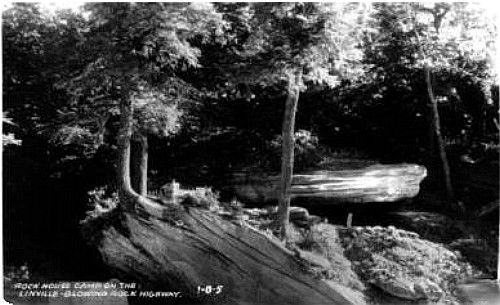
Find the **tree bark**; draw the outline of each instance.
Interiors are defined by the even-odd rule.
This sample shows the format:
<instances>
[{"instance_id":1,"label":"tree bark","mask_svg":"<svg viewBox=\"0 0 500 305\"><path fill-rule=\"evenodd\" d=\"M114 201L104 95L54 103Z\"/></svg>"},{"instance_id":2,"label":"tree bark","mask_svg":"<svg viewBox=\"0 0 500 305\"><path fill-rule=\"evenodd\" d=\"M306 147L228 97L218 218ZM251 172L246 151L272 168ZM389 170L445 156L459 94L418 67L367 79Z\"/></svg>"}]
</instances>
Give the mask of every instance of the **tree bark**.
<instances>
[{"instance_id":1,"label":"tree bark","mask_svg":"<svg viewBox=\"0 0 500 305\"><path fill-rule=\"evenodd\" d=\"M131 186L130 173L130 142L132 134L133 114L132 102L129 96L129 91L123 87L122 91L120 105L120 125L117 142L118 150L117 175L118 194L124 209L129 210L134 207L134 198L138 196L133 190Z\"/></svg>"},{"instance_id":2,"label":"tree bark","mask_svg":"<svg viewBox=\"0 0 500 305\"><path fill-rule=\"evenodd\" d=\"M143 196L147 196L147 182L148 160L148 140L146 135L140 134L135 136L132 142L131 149L131 171L132 187L138 194Z\"/></svg>"},{"instance_id":3,"label":"tree bark","mask_svg":"<svg viewBox=\"0 0 500 305\"><path fill-rule=\"evenodd\" d=\"M479 82L480 90L483 96L479 105L477 105L478 109L473 114L472 138L472 142L480 142L487 133L486 123L487 115L487 106L491 101L491 95L490 86L483 80Z\"/></svg>"},{"instance_id":4,"label":"tree bark","mask_svg":"<svg viewBox=\"0 0 500 305\"><path fill-rule=\"evenodd\" d=\"M434 130L434 134L438 150L442 168L444 179L446 194L448 200L452 202L455 198L453 188L451 181L451 177L450 170L445 148L445 144L441 133L440 120L437 103L433 92L431 78L431 73L430 68L426 62L424 66L425 79L427 88L428 95L431 106L432 126Z\"/></svg>"},{"instance_id":5,"label":"tree bark","mask_svg":"<svg viewBox=\"0 0 500 305\"><path fill-rule=\"evenodd\" d=\"M278 214L278 225L280 232L281 238L286 240L288 235L289 217L289 211L291 195L291 185L293 173L294 159L294 139L295 119L298 103L300 91L299 87L300 75L298 74L294 76L289 76L289 83L287 93L282 129L282 151L280 188Z\"/></svg>"},{"instance_id":6,"label":"tree bark","mask_svg":"<svg viewBox=\"0 0 500 305\"><path fill-rule=\"evenodd\" d=\"M428 162L427 166L430 168L434 168L436 163L435 160L435 131L433 119L433 115L432 114L433 112L431 102L426 105L428 106L426 110L427 112L428 134L428 153L427 158Z\"/></svg>"},{"instance_id":7,"label":"tree bark","mask_svg":"<svg viewBox=\"0 0 500 305\"><path fill-rule=\"evenodd\" d=\"M431 119L431 127L434 131L433 134L439 153L440 160L444 178L444 181L447 198L449 202L453 202L455 197L451 181L451 177L449 165L446 153L445 146L441 132L440 120L437 101L434 95L431 78L431 67L430 67L417 30L414 27L414 32L419 52L424 64L424 70L426 86L431 109L430 113ZM440 30L440 25L442 20L448 11L448 8L444 8L443 12L439 12L435 10L432 12L434 19L434 25L437 36L439 36ZM413 21L415 22L415 16L412 17ZM431 140L433 144L435 142Z\"/></svg>"}]
</instances>

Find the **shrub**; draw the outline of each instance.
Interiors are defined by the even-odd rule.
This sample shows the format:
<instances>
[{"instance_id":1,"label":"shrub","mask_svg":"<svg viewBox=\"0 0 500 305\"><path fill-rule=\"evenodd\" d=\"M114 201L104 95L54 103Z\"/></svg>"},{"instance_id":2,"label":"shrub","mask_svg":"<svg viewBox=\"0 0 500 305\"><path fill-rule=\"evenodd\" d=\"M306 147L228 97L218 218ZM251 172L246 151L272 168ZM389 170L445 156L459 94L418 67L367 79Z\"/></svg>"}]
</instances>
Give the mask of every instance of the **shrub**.
<instances>
[{"instance_id":1,"label":"shrub","mask_svg":"<svg viewBox=\"0 0 500 305\"><path fill-rule=\"evenodd\" d=\"M5 281L9 282L14 282L25 281L30 279L30 274L29 269L27 263L25 263L19 267L15 266L5 266L4 277Z\"/></svg>"},{"instance_id":2,"label":"shrub","mask_svg":"<svg viewBox=\"0 0 500 305\"><path fill-rule=\"evenodd\" d=\"M294 133L295 147L295 168L298 170L303 170L307 168L315 165L322 159L326 152L326 149L320 145L318 137L307 130L299 130ZM273 153L273 154L277 164L280 164L281 153L282 139L281 135L276 137L270 143L270 147Z\"/></svg>"},{"instance_id":3,"label":"shrub","mask_svg":"<svg viewBox=\"0 0 500 305\"><path fill-rule=\"evenodd\" d=\"M183 190L184 194L182 196L181 200L181 204L187 206L191 206L204 207L211 210L217 208L219 205L219 193L213 190L209 187L199 187L193 190Z\"/></svg>"},{"instance_id":4,"label":"shrub","mask_svg":"<svg viewBox=\"0 0 500 305\"><path fill-rule=\"evenodd\" d=\"M116 192L111 190L108 186L104 186L102 187L98 187L88 192L88 199L89 211L87 211L85 220L83 222L88 220L97 218L105 213L110 211L116 208L118 204L118 196Z\"/></svg>"}]
</instances>

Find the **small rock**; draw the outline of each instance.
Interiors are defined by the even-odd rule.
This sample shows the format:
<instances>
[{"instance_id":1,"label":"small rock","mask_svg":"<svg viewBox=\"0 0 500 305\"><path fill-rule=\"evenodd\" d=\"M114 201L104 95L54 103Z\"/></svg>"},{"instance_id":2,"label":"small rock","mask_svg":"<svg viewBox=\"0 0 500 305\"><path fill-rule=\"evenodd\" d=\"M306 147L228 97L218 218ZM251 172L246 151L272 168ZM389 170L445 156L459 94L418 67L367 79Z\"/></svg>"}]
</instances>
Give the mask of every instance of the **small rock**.
<instances>
[{"instance_id":1,"label":"small rock","mask_svg":"<svg viewBox=\"0 0 500 305\"><path fill-rule=\"evenodd\" d=\"M264 209L266 210L268 215L275 214L277 213L278 209L278 207L276 206L269 206Z\"/></svg>"},{"instance_id":2,"label":"small rock","mask_svg":"<svg viewBox=\"0 0 500 305\"><path fill-rule=\"evenodd\" d=\"M320 267L324 269L330 269L331 265L327 258L324 257L318 254L312 252L300 250L301 249L295 249L296 252L298 257L306 261L311 265Z\"/></svg>"},{"instance_id":3,"label":"small rock","mask_svg":"<svg viewBox=\"0 0 500 305\"><path fill-rule=\"evenodd\" d=\"M439 285L429 280L426 280L426 282L428 290L428 298L431 300L436 301L440 299L444 296L444 292L443 291L439 286Z\"/></svg>"},{"instance_id":4,"label":"small rock","mask_svg":"<svg viewBox=\"0 0 500 305\"><path fill-rule=\"evenodd\" d=\"M249 224L254 226L257 227L261 226L263 224L259 221L250 219L246 221L249 223Z\"/></svg>"},{"instance_id":5,"label":"small rock","mask_svg":"<svg viewBox=\"0 0 500 305\"><path fill-rule=\"evenodd\" d=\"M291 222L297 226L297 227L309 230L311 227L321 222L321 218L319 216L311 215L303 219L299 219L291 220Z\"/></svg>"},{"instance_id":6,"label":"small rock","mask_svg":"<svg viewBox=\"0 0 500 305\"><path fill-rule=\"evenodd\" d=\"M442 289L435 283L427 279L427 280L422 281L414 283L414 288L416 295L420 298L429 300L433 301L437 301L443 297L444 293Z\"/></svg>"},{"instance_id":7,"label":"small rock","mask_svg":"<svg viewBox=\"0 0 500 305\"><path fill-rule=\"evenodd\" d=\"M255 217L259 217L259 216L263 215L264 210L258 209L259 208L255 208L251 209L244 209L243 212L244 213L251 216Z\"/></svg>"},{"instance_id":8,"label":"small rock","mask_svg":"<svg viewBox=\"0 0 500 305\"><path fill-rule=\"evenodd\" d=\"M242 205L244 204L235 199L234 199L230 202L230 206L234 208L243 208L244 205Z\"/></svg>"},{"instance_id":9,"label":"small rock","mask_svg":"<svg viewBox=\"0 0 500 305\"><path fill-rule=\"evenodd\" d=\"M387 278L378 278L370 281L373 285L378 287L390 295L400 298L408 300L413 300L413 301L417 300L421 297L415 293L414 287L413 283L405 280L401 279L396 280Z\"/></svg>"},{"instance_id":10,"label":"small rock","mask_svg":"<svg viewBox=\"0 0 500 305\"><path fill-rule=\"evenodd\" d=\"M298 227L298 228L309 229L310 227L309 222L307 220L301 219L295 219L297 220L292 220L290 221Z\"/></svg>"},{"instance_id":11,"label":"small rock","mask_svg":"<svg viewBox=\"0 0 500 305\"><path fill-rule=\"evenodd\" d=\"M308 218L308 222L309 222L311 226L321 223L321 217L314 215L310 215Z\"/></svg>"},{"instance_id":12,"label":"small rock","mask_svg":"<svg viewBox=\"0 0 500 305\"><path fill-rule=\"evenodd\" d=\"M305 220L309 215L308 210L304 208L300 207L290 207L289 213L290 215L290 219L291 221L296 220Z\"/></svg>"},{"instance_id":13,"label":"small rock","mask_svg":"<svg viewBox=\"0 0 500 305\"><path fill-rule=\"evenodd\" d=\"M217 214L220 216L228 216L226 217L232 216L232 213L230 211L224 210L221 210L217 211Z\"/></svg>"},{"instance_id":14,"label":"small rock","mask_svg":"<svg viewBox=\"0 0 500 305\"><path fill-rule=\"evenodd\" d=\"M247 215L235 215L234 218L236 220L243 221L247 221L249 220L249 216Z\"/></svg>"}]
</instances>

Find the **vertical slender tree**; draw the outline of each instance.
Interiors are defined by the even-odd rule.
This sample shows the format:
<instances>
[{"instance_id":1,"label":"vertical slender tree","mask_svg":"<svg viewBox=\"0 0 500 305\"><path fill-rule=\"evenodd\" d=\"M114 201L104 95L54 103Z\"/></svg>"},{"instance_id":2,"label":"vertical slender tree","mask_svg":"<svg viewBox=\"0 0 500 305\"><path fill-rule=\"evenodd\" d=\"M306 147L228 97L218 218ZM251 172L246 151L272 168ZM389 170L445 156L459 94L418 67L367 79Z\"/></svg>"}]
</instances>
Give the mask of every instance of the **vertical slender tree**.
<instances>
[{"instance_id":1,"label":"vertical slender tree","mask_svg":"<svg viewBox=\"0 0 500 305\"><path fill-rule=\"evenodd\" d=\"M451 204L456 200L451 178L450 168L446 152L446 144L442 132L437 99L434 92L432 75L434 70L452 70L468 73L462 63L472 60L478 62L484 61L488 62L491 51L492 41L495 37L494 32L486 20L480 20L484 15L471 4L461 3L435 3L431 6L419 4L408 4L407 9L410 16L406 19L411 21L409 30L413 32L416 44L424 74L430 109L429 115L430 119L431 142L436 143L439 156L447 199ZM486 99L490 99L489 86L484 83L491 82L492 76L483 75L486 80L480 85ZM477 125L481 120L482 112L475 119ZM485 105L489 101L484 101Z\"/></svg>"},{"instance_id":2,"label":"vertical slender tree","mask_svg":"<svg viewBox=\"0 0 500 305\"><path fill-rule=\"evenodd\" d=\"M189 104L196 99L199 92L189 84L176 77L172 77L164 80L163 84L152 88L148 88L135 95L132 107L134 110L134 123L131 147L131 176L133 189L141 195L146 196L147 192L148 170L148 136L166 137L178 131L185 106Z\"/></svg>"},{"instance_id":3,"label":"vertical slender tree","mask_svg":"<svg viewBox=\"0 0 500 305\"><path fill-rule=\"evenodd\" d=\"M238 8L241 18L237 18L239 27L246 29L245 43L241 49L233 50L233 62L218 65L220 70L224 70L224 74L230 76L231 83L257 84L263 87L272 86L282 89L285 97L285 105L282 128L281 178L277 226L283 239L287 239L289 222L290 191L293 173L295 116L300 98L300 92L307 88L307 84L321 84L332 87L337 85L342 77L353 77L362 71L360 62L362 53L359 48L365 28L368 6L356 3L255 3L244 9Z\"/></svg>"},{"instance_id":4,"label":"vertical slender tree","mask_svg":"<svg viewBox=\"0 0 500 305\"><path fill-rule=\"evenodd\" d=\"M446 152L445 144L441 130L441 125L437 101L433 91L432 80L432 70L422 44L418 30L414 26L414 33L417 41L417 45L423 64L426 85L430 106L430 142L433 143L436 141L443 173L446 194L449 201L454 201L455 196L451 180L450 168ZM440 30L443 19L451 8L448 4L440 4L436 3L433 9L429 9L432 15L433 19L432 21L437 39L439 39ZM413 22L416 23L415 18L417 17L413 16Z\"/></svg>"}]
</instances>

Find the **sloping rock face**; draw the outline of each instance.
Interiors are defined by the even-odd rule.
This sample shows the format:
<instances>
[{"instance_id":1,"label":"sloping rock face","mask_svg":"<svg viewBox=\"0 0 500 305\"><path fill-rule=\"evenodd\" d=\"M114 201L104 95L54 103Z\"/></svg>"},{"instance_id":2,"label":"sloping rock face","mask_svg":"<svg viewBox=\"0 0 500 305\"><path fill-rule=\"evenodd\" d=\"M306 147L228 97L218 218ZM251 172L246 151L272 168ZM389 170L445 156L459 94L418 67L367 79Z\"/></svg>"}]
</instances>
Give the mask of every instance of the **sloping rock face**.
<instances>
[{"instance_id":1,"label":"sloping rock face","mask_svg":"<svg viewBox=\"0 0 500 305\"><path fill-rule=\"evenodd\" d=\"M393 227L376 227L355 227L351 230L345 229L340 232L345 249L345 253L352 262L357 273L369 283L388 294L401 299L415 301L419 300L438 301L453 301L452 290L459 281L478 274L469 264L462 261L461 255L457 252L453 252L438 244L419 238L418 234Z\"/></svg>"},{"instance_id":2,"label":"sloping rock face","mask_svg":"<svg viewBox=\"0 0 500 305\"><path fill-rule=\"evenodd\" d=\"M126 212L111 214L106 218L102 216L86 223L88 240L96 246L106 264L118 272L136 280L141 283L147 283L155 287L176 287L187 298L203 302L207 301L219 304L333 304L344 305L355 304L356 299L351 300L343 295L343 292L314 277L312 273L304 269L303 262L311 258L305 253L300 257L286 248L275 238L248 225L244 219L225 220L211 209L198 207L202 203L197 201L188 206L174 205L164 206L151 202L145 202L142 207L133 214ZM197 294L196 287L201 283L222 285L224 293L206 296Z\"/></svg>"},{"instance_id":3,"label":"sloping rock face","mask_svg":"<svg viewBox=\"0 0 500 305\"><path fill-rule=\"evenodd\" d=\"M375 165L362 169L330 171L324 170L293 175L291 194L292 198L329 199L329 202L350 202L354 203L375 202L392 202L407 198L411 198L417 195L420 189L420 184L427 174L426 167L414 164L396 164L392 165ZM230 192L243 202L264 202L277 200L279 193L279 176L258 176L243 172L233 174L226 188Z\"/></svg>"}]
</instances>

